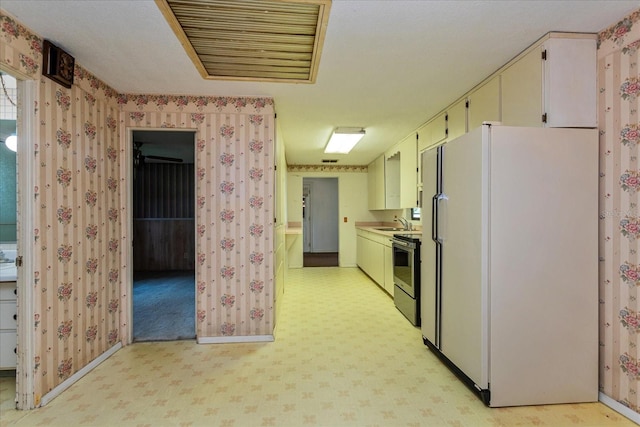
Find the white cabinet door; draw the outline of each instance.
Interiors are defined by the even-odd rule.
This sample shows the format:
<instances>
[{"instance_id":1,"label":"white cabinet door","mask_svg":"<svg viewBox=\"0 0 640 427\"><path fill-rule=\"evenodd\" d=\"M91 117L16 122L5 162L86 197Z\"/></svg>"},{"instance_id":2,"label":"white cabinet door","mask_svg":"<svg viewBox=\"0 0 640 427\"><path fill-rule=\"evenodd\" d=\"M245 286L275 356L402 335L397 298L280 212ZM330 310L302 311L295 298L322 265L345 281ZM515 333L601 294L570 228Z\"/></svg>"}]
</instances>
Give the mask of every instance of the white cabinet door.
<instances>
[{"instance_id":1,"label":"white cabinet door","mask_svg":"<svg viewBox=\"0 0 640 427\"><path fill-rule=\"evenodd\" d=\"M447 118L446 113L441 113L423 126L418 131L418 151L421 152L430 147L444 140L447 136Z\"/></svg>"},{"instance_id":2,"label":"white cabinet door","mask_svg":"<svg viewBox=\"0 0 640 427\"><path fill-rule=\"evenodd\" d=\"M474 129L480 126L485 121L501 121L500 104L500 76L496 76L489 81L469 94L468 100L469 104L468 109L468 130Z\"/></svg>"},{"instance_id":3,"label":"white cabinet door","mask_svg":"<svg viewBox=\"0 0 640 427\"><path fill-rule=\"evenodd\" d=\"M447 111L447 140L450 141L466 133L467 131L467 116L466 99L461 99L461 100L449 107Z\"/></svg>"},{"instance_id":4,"label":"white cabinet door","mask_svg":"<svg viewBox=\"0 0 640 427\"><path fill-rule=\"evenodd\" d=\"M401 154L399 151L395 151L392 155L389 156L385 154L384 169L384 192L385 202L384 209L401 209Z\"/></svg>"},{"instance_id":5,"label":"white cabinet door","mask_svg":"<svg viewBox=\"0 0 640 427\"><path fill-rule=\"evenodd\" d=\"M393 296L394 289L393 270L393 256L391 244L390 242L389 244L384 246L384 276L385 274L384 283L384 288L386 292Z\"/></svg>"},{"instance_id":6,"label":"white cabinet door","mask_svg":"<svg viewBox=\"0 0 640 427\"><path fill-rule=\"evenodd\" d=\"M0 370L9 369L15 369L17 360L16 352L15 352L17 340L17 326L16 317L17 313L16 296L16 282L0 282Z\"/></svg>"},{"instance_id":7,"label":"white cabinet door","mask_svg":"<svg viewBox=\"0 0 640 427\"><path fill-rule=\"evenodd\" d=\"M416 135L412 134L403 140L399 145L400 153L400 208L410 208L417 207L417 142Z\"/></svg>"},{"instance_id":8,"label":"white cabinet door","mask_svg":"<svg viewBox=\"0 0 640 427\"><path fill-rule=\"evenodd\" d=\"M360 235L360 232L358 232L357 240L356 245L356 260L357 266L364 270L364 242L365 238Z\"/></svg>"},{"instance_id":9,"label":"white cabinet door","mask_svg":"<svg viewBox=\"0 0 640 427\"><path fill-rule=\"evenodd\" d=\"M418 187L419 191L422 191L423 185L422 157L424 152L428 149L442 143L446 139L447 127L447 118L446 113L442 113L435 117L418 130L418 183ZM424 198L428 196L423 191L423 204L430 202Z\"/></svg>"},{"instance_id":10,"label":"white cabinet door","mask_svg":"<svg viewBox=\"0 0 640 427\"><path fill-rule=\"evenodd\" d=\"M502 123L507 126L550 127L596 127L597 106L596 39L590 38L565 36L548 38L502 72L501 79Z\"/></svg>"},{"instance_id":11,"label":"white cabinet door","mask_svg":"<svg viewBox=\"0 0 640 427\"><path fill-rule=\"evenodd\" d=\"M384 155L379 157L370 164L368 166L368 204L369 210L381 210L385 209L385 196Z\"/></svg>"},{"instance_id":12,"label":"white cabinet door","mask_svg":"<svg viewBox=\"0 0 640 427\"><path fill-rule=\"evenodd\" d=\"M373 251L374 251L372 259L374 260L374 265L372 265L372 277L378 284L384 288L385 275L384 266L385 268L384 257L384 253L385 247L381 244L373 241Z\"/></svg>"},{"instance_id":13,"label":"white cabinet door","mask_svg":"<svg viewBox=\"0 0 640 427\"><path fill-rule=\"evenodd\" d=\"M359 267L378 284L384 288L385 279L384 244L374 240L378 236L365 230L361 230L358 232L357 243L357 262Z\"/></svg>"},{"instance_id":14,"label":"white cabinet door","mask_svg":"<svg viewBox=\"0 0 640 427\"><path fill-rule=\"evenodd\" d=\"M16 347L17 339L16 331L15 330L11 331L0 331L0 370L7 369L15 369L17 356L15 351Z\"/></svg>"},{"instance_id":15,"label":"white cabinet door","mask_svg":"<svg viewBox=\"0 0 640 427\"><path fill-rule=\"evenodd\" d=\"M546 52L544 64L544 110L546 114L546 127L578 127L589 128L597 126L596 98L597 94L596 57L596 39L550 38L543 44L543 48Z\"/></svg>"},{"instance_id":16,"label":"white cabinet door","mask_svg":"<svg viewBox=\"0 0 640 427\"><path fill-rule=\"evenodd\" d=\"M542 47L538 46L509 67L501 75L501 94L502 124L508 126L541 127L543 110L542 91Z\"/></svg>"}]
</instances>

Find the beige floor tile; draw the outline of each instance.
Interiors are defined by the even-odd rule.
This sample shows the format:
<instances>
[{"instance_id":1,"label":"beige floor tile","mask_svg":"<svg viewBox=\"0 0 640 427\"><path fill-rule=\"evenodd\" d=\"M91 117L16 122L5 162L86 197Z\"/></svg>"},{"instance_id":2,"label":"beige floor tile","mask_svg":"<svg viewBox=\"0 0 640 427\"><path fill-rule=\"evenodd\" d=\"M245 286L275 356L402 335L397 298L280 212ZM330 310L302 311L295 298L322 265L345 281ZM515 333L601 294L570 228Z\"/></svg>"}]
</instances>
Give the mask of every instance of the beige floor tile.
<instances>
[{"instance_id":1,"label":"beige floor tile","mask_svg":"<svg viewBox=\"0 0 640 427\"><path fill-rule=\"evenodd\" d=\"M288 271L282 314L278 321L277 340L271 343L199 345L192 341L138 343L122 349L45 407L31 411L18 411L11 409L15 386L11 379L0 378L0 424L26 426L224 426L233 427L256 426L629 426L636 425L600 403L488 409L423 345L419 329L412 326L394 307L392 299L356 268L307 268Z\"/></svg>"}]
</instances>

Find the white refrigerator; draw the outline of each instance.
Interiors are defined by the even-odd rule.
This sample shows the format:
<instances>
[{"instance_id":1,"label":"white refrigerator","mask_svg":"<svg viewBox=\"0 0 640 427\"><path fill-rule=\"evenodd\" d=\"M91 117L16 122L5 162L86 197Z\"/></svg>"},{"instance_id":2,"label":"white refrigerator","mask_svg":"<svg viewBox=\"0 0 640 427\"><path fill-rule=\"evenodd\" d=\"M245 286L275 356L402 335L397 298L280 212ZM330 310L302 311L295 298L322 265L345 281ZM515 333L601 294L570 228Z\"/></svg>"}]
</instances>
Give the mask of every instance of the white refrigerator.
<instances>
[{"instance_id":1,"label":"white refrigerator","mask_svg":"<svg viewBox=\"0 0 640 427\"><path fill-rule=\"evenodd\" d=\"M486 124L454 140L423 153L423 232L421 256L421 327L424 343L491 407L598 401L598 138L597 129L523 128Z\"/></svg>"}]
</instances>

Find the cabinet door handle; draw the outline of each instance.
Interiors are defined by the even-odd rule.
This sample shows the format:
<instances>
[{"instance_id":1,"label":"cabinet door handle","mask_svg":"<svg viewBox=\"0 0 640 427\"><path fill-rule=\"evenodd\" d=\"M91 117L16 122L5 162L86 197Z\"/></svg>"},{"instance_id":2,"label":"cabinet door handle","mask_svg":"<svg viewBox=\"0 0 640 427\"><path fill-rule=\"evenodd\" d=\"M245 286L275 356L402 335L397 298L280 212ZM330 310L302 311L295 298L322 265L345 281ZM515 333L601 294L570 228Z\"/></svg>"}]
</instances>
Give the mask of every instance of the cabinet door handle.
<instances>
[{"instance_id":1,"label":"cabinet door handle","mask_svg":"<svg viewBox=\"0 0 640 427\"><path fill-rule=\"evenodd\" d=\"M14 314L13 317L13 319L17 321L17 314Z\"/></svg>"}]
</instances>

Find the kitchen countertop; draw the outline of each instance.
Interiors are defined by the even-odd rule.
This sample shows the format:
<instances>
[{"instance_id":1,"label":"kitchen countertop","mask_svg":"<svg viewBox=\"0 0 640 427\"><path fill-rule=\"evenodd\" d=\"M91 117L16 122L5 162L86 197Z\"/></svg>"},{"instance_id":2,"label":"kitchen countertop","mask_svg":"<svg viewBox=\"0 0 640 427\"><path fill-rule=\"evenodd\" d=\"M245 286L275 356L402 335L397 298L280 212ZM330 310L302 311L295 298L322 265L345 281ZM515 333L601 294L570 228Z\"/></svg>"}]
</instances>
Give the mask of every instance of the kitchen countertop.
<instances>
[{"instance_id":1,"label":"kitchen countertop","mask_svg":"<svg viewBox=\"0 0 640 427\"><path fill-rule=\"evenodd\" d=\"M0 266L0 282L15 282L17 279L17 267L12 263L2 263Z\"/></svg>"},{"instance_id":2,"label":"kitchen countertop","mask_svg":"<svg viewBox=\"0 0 640 427\"><path fill-rule=\"evenodd\" d=\"M356 228L375 233L391 237L396 234L410 234L421 235L423 231L419 230L405 230L400 227L395 227L392 225L387 225L383 224L379 225L360 225L356 224ZM394 230L379 230L379 228L394 228Z\"/></svg>"},{"instance_id":3,"label":"kitchen countertop","mask_svg":"<svg viewBox=\"0 0 640 427\"><path fill-rule=\"evenodd\" d=\"M0 282L15 282L17 278L17 268L15 264L16 254L15 244L11 245L6 244L2 244L0 247L1 254L0 267Z\"/></svg>"}]
</instances>

